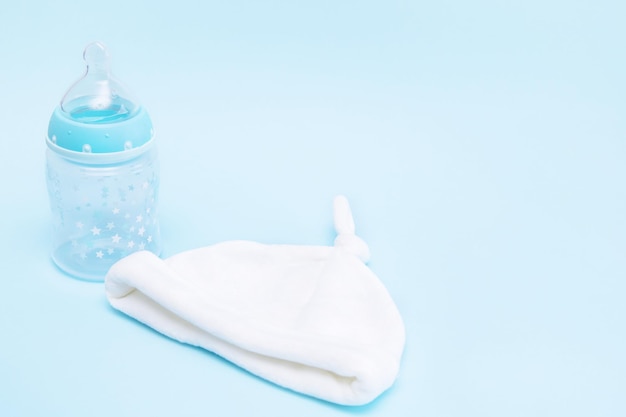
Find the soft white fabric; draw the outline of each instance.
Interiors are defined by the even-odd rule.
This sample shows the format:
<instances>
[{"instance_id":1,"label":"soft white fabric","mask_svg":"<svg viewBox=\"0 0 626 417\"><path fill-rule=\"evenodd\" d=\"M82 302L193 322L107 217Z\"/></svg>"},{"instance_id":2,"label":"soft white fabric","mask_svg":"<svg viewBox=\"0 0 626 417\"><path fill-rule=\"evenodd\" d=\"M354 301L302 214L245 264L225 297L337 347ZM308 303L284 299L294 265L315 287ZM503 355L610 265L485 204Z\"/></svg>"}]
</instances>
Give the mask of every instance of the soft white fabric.
<instances>
[{"instance_id":1,"label":"soft white fabric","mask_svg":"<svg viewBox=\"0 0 626 417\"><path fill-rule=\"evenodd\" d=\"M181 253L164 260L146 251L138 252L123 259L111 267L105 279L107 296L112 306L175 340L205 348L261 377L293 390L339 404L358 405L370 402L392 385L397 375L405 340L404 326L397 308L383 285L365 263L369 257L368 246L354 234L354 224L347 200L340 196L335 199L335 227L338 233L334 247L318 246L268 245L246 241L231 241Z\"/></svg>"}]
</instances>

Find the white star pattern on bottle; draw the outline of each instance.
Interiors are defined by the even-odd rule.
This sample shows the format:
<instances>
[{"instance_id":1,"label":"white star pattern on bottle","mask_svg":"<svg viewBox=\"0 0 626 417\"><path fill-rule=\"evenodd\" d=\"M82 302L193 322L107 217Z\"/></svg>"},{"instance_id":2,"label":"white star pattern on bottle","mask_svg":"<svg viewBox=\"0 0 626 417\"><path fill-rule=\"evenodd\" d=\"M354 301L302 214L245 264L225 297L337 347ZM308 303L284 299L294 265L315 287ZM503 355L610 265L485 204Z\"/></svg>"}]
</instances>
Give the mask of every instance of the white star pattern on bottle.
<instances>
[{"instance_id":1,"label":"white star pattern on bottle","mask_svg":"<svg viewBox=\"0 0 626 417\"><path fill-rule=\"evenodd\" d=\"M157 212L157 199L158 175L150 164L139 168L106 173L102 176L85 178L80 183L58 184L58 174L52 165L48 180L55 190L53 206L55 233L71 261L76 263L75 268L89 267L101 268L139 250L160 250Z\"/></svg>"}]
</instances>

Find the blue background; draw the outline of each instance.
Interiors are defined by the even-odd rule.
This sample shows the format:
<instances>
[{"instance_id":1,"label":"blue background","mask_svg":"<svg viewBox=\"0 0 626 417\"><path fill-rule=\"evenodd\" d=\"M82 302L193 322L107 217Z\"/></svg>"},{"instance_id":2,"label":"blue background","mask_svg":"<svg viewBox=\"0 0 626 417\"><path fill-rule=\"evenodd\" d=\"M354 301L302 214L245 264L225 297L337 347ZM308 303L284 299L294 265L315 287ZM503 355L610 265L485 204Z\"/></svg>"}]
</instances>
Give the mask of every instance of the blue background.
<instances>
[{"instance_id":1,"label":"blue background","mask_svg":"<svg viewBox=\"0 0 626 417\"><path fill-rule=\"evenodd\" d=\"M0 407L1 416L194 416L199 415L284 416L622 416L626 414L626 194L624 3L616 1L281 1L59 2L11 2L0 9L0 123L2 142L0 157L1 204ZM229 239L250 239L268 243L331 244L333 238L331 204L333 195L344 192L351 201L358 232L372 248L371 267L389 289L405 321L408 341L396 386L368 407L345 408L297 395L254 377L207 352L179 344L111 310L101 285L67 278L49 262L50 218L44 175L44 137L49 116L68 87L83 73L83 46L97 39L109 45L115 74L133 90L152 114L161 155L161 220L166 256Z\"/></svg>"}]
</instances>

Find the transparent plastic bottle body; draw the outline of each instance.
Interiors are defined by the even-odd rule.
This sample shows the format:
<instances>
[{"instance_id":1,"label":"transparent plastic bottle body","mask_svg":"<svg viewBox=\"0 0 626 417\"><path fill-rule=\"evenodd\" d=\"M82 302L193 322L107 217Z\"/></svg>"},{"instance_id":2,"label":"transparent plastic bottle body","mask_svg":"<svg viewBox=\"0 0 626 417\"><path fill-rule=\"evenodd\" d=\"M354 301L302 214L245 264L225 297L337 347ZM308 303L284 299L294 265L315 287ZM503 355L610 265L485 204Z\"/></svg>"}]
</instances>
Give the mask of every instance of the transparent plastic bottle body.
<instances>
[{"instance_id":1,"label":"transparent plastic bottle body","mask_svg":"<svg viewBox=\"0 0 626 417\"><path fill-rule=\"evenodd\" d=\"M50 149L46 151L47 163L47 182L53 220L53 240L52 259L59 268L72 276L89 280L101 280L113 263L133 252L140 250L148 250L156 254L161 252L159 227L157 214L158 208L159 169L156 146L151 146L148 150L123 163L109 164L88 164L57 153Z\"/></svg>"}]
</instances>

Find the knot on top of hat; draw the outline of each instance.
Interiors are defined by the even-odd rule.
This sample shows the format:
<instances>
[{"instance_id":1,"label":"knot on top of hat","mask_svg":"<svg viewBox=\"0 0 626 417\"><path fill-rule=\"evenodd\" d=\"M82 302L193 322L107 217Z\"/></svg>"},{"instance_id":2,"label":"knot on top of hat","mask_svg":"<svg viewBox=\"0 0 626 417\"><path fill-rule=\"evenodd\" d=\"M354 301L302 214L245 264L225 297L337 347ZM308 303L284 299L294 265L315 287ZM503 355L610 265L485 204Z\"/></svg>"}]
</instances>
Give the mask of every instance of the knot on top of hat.
<instances>
[{"instance_id":1,"label":"knot on top of hat","mask_svg":"<svg viewBox=\"0 0 626 417\"><path fill-rule=\"evenodd\" d=\"M351 210L347 199L344 195L340 195L334 198L334 223L337 236L334 242L335 247L341 247L353 254L366 263L370 260L370 253L368 245L360 238L355 233L355 226Z\"/></svg>"}]
</instances>

